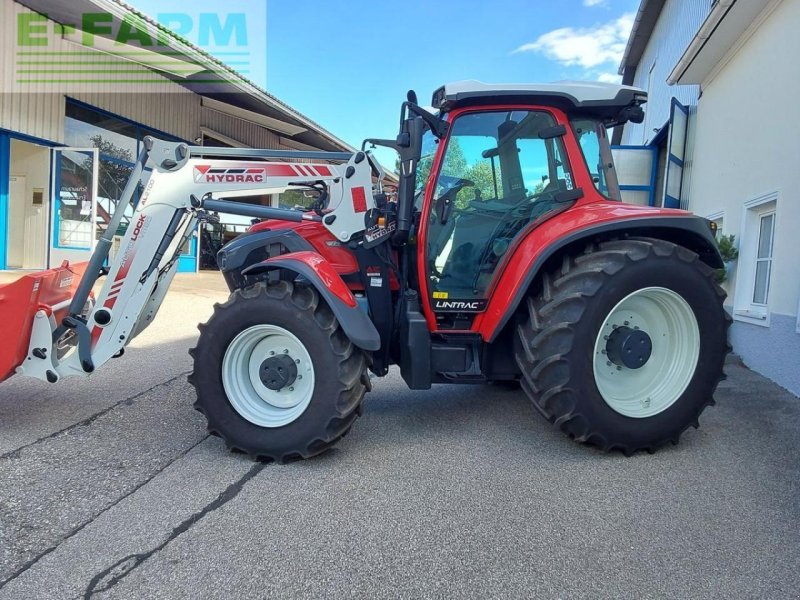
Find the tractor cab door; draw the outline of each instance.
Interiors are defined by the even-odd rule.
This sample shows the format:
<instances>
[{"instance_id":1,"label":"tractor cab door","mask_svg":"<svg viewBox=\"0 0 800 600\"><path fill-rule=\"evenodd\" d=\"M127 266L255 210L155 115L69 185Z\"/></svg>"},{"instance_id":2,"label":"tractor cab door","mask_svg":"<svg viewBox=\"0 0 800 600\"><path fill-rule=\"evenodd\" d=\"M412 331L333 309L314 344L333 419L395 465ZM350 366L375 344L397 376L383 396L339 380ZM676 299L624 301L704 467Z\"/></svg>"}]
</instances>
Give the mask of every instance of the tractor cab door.
<instances>
[{"instance_id":1,"label":"tractor cab door","mask_svg":"<svg viewBox=\"0 0 800 600\"><path fill-rule=\"evenodd\" d=\"M518 240L536 223L568 207L574 183L561 138L552 136L557 122L550 112L536 110L506 110L500 111L465 112L454 119L439 167L428 208L426 236L421 249L430 304L440 327L461 329L469 325L474 314L485 310L489 293L499 268Z\"/></svg>"}]
</instances>

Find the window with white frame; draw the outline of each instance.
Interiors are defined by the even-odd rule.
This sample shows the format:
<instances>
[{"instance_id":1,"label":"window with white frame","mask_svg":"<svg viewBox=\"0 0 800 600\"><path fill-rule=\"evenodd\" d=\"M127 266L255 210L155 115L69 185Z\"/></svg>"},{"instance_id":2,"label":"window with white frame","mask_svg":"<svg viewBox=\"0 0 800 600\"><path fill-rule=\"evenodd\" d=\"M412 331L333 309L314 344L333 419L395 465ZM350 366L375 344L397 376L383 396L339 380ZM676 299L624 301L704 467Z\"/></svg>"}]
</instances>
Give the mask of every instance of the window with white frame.
<instances>
[{"instance_id":1,"label":"window with white frame","mask_svg":"<svg viewBox=\"0 0 800 600\"><path fill-rule=\"evenodd\" d=\"M769 313L770 285L772 277L774 240L778 214L777 207L779 195L775 192L746 202L744 206L740 243L739 268L736 285L734 318L760 325L769 326Z\"/></svg>"},{"instance_id":2,"label":"window with white frame","mask_svg":"<svg viewBox=\"0 0 800 600\"><path fill-rule=\"evenodd\" d=\"M757 252L755 266L755 275L753 287L754 288L752 302L754 305L766 307L768 302L770 277L771 273L774 234L775 216L775 212L773 211L759 215L759 236L757 246Z\"/></svg>"}]
</instances>

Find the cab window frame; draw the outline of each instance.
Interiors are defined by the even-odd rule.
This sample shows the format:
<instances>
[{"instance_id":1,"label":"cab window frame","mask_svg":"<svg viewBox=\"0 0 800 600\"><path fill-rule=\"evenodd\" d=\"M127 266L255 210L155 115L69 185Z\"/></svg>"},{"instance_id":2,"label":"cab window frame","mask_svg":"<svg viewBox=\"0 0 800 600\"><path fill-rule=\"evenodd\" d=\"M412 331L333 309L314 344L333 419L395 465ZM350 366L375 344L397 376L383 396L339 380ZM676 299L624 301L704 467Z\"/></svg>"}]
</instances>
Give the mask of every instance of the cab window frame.
<instances>
[{"instance_id":1,"label":"cab window frame","mask_svg":"<svg viewBox=\"0 0 800 600\"><path fill-rule=\"evenodd\" d=\"M587 157L581 142L581 137L576 130L575 121L591 121L596 124L604 126L606 133L606 139L609 140L609 153L612 149L608 133L608 127L605 127L603 119L589 115L571 115L567 114L568 128L574 139L579 151L583 165L586 169L586 174L594 190L604 199L613 202L622 202L621 194L619 188L619 184L617 184L617 192L619 197L615 198L612 194L607 182L607 177L604 172L602 176L606 178L606 187L608 193L604 192L594 180L591 167L589 165ZM602 155L602 149L598 141L598 152ZM614 168L616 172L616 164Z\"/></svg>"},{"instance_id":2,"label":"cab window frame","mask_svg":"<svg viewBox=\"0 0 800 600\"><path fill-rule=\"evenodd\" d=\"M456 109L446 116L450 126L446 138L438 141L439 147L434 161L433 168L424 187L425 193L425 220L427 221L426 236L430 236L431 229L430 224L431 215L435 213L438 183L446 164L447 156L454 138L461 137L454 134L458 120L477 114L508 113L524 112L529 113L541 113L549 118L552 126L565 125L567 130L571 127L569 116L560 111L555 111L550 107L531 105L515 105L489 108L479 106ZM495 289L503 271L503 266L512 256L523 239L534 229L546 221L572 206L575 202L567 202L559 210L549 211L531 220L517 231L509 246L507 253L497 263L480 297L488 299ZM561 161L560 169L569 176L568 183L568 192L580 189L578 173L569 153L569 146L566 139L568 132L563 135L556 136L553 140L556 145L555 153ZM429 242L422 245L422 259L421 263L424 273L425 287L429 301L434 291L431 275L427 266L431 259ZM523 139L538 139L536 138L519 138Z\"/></svg>"}]
</instances>

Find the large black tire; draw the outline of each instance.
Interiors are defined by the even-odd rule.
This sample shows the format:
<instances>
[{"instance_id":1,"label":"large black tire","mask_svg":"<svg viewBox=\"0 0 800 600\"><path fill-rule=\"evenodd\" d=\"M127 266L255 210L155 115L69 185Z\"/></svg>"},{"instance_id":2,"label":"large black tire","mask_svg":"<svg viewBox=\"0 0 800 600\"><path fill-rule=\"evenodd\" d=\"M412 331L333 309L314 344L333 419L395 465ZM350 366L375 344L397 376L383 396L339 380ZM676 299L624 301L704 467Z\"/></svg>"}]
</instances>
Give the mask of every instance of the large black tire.
<instances>
[{"instance_id":1,"label":"large black tire","mask_svg":"<svg viewBox=\"0 0 800 600\"><path fill-rule=\"evenodd\" d=\"M230 449L248 454L258 459L282 462L315 456L334 446L350 429L361 412L361 403L370 386L365 354L346 337L330 309L313 288L282 281L273 284L261 283L233 293L225 304L217 305L210 320L199 328L201 333L197 347L189 351L194 360L194 369L188 379L198 393L194 407L206 416L210 433L221 437ZM296 336L305 347L311 358L315 375L313 394L306 410L290 424L274 428L263 427L244 419L228 400L222 378L222 363L227 349L236 336L247 329L265 323L281 327Z\"/></svg>"},{"instance_id":2,"label":"large black tire","mask_svg":"<svg viewBox=\"0 0 800 600\"><path fill-rule=\"evenodd\" d=\"M713 394L723 375L725 356L730 350L726 334L731 321L723 307L725 292L713 281L713 271L688 249L658 239L636 238L601 243L576 256L565 256L561 267L543 275L540 286L529 297L518 322L515 358L523 374L522 387L542 415L575 440L597 446L606 451L617 449L628 455L640 450L653 451L667 442L676 443L689 424L698 427L698 418L706 406L714 403ZM635 292L652 287L665 288L677 293L689 304L699 327L700 350L697 365L685 391L663 412L643 418L631 418L612 409L598 389L594 373L595 342L606 318L620 301Z\"/></svg>"}]
</instances>

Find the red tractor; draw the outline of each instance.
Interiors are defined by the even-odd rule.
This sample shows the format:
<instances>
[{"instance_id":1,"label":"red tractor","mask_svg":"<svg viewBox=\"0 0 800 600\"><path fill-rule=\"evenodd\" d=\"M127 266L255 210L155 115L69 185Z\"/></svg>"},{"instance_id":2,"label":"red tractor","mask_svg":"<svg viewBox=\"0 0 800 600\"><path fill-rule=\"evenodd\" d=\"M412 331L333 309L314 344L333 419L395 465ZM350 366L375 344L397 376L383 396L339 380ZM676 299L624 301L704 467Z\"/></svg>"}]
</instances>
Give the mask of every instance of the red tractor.
<instances>
[{"instance_id":1,"label":"red tractor","mask_svg":"<svg viewBox=\"0 0 800 600\"><path fill-rule=\"evenodd\" d=\"M365 232L381 232L377 239L354 238L341 242L325 225L325 189L315 207L324 222L263 221L219 252L219 263L233 295L201 330L191 381L210 428L234 448L256 456L283 459L312 456L332 446L352 428L371 385L370 373L383 378L395 364L411 390L429 389L433 384L482 384L501 381L519 385L545 418L576 440L627 454L675 441L711 402L728 348L724 294L711 275L721 264L710 223L685 212L622 204L606 130L610 127L643 119L644 92L630 87L587 83L504 86L461 81L435 91L431 111L420 108L413 93L403 106L398 140L366 140L398 150L401 176L396 203L380 198L366 216Z\"/></svg>"},{"instance_id":2,"label":"red tractor","mask_svg":"<svg viewBox=\"0 0 800 600\"><path fill-rule=\"evenodd\" d=\"M606 84L500 85L460 82L435 91L430 109L420 107L413 92L402 106L400 132L396 140L366 140L399 152L400 182L395 200L383 192L383 170L368 151L336 153L193 147L147 138L123 197L82 276L69 266L36 275L0 289L4 313L0 337L17 341L0 351L0 380L15 373L56 383L66 376L89 376L97 366L123 354L126 345L153 321L176 270L178 255L201 221L213 221L221 211L263 220L221 250L216 259L232 293L201 329L190 380L210 430L233 448L260 458L283 460L312 457L333 446L355 423L373 376L384 377L395 364L411 390L429 389L433 384L482 384L499 381L520 386L543 416L575 440L628 454L676 441L710 403L723 371L729 321L713 271L723 266L710 223L687 212L622 204L606 130L642 118L646 94L635 88ZM314 199L308 209L292 210L236 202L235 197L298 186ZM140 185L144 186L116 258L105 268L114 233ZM100 277L106 277L96 302L90 292Z\"/></svg>"}]
</instances>

